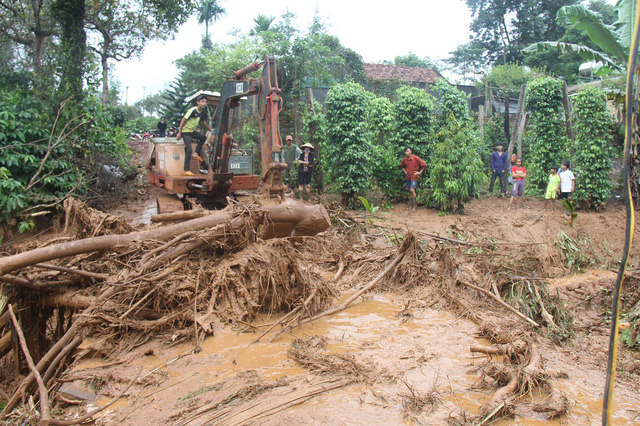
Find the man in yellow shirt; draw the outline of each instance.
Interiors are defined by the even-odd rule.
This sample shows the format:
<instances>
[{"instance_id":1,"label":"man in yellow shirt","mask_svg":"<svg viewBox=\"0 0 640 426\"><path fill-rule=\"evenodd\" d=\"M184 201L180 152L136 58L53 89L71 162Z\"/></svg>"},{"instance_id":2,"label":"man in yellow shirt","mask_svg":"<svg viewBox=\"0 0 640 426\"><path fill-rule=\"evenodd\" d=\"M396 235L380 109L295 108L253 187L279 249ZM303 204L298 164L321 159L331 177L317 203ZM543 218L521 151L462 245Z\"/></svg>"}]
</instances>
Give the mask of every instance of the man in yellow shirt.
<instances>
[{"instance_id":1,"label":"man in yellow shirt","mask_svg":"<svg viewBox=\"0 0 640 426\"><path fill-rule=\"evenodd\" d=\"M194 158L198 159L201 163L204 161L201 156L201 151L206 139L205 135L196 131L199 125L212 132L212 129L206 122L204 118L204 110L207 105L207 96L203 94L196 98L196 106L189 109L181 120L178 131L175 138L179 140L184 137L185 154L184 165L184 176L190 176L194 174L190 170L190 162L192 154L192 140L197 140L197 145Z\"/></svg>"}]
</instances>

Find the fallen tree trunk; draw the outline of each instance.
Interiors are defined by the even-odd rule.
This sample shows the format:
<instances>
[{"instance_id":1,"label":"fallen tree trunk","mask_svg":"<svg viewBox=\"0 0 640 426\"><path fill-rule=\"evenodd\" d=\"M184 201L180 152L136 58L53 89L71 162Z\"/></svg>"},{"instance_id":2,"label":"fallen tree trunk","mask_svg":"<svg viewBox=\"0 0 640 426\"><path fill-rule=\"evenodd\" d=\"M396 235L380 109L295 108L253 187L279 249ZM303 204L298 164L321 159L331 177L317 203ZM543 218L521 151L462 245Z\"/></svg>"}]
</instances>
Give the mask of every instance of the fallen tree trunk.
<instances>
[{"instance_id":1,"label":"fallen tree trunk","mask_svg":"<svg viewBox=\"0 0 640 426\"><path fill-rule=\"evenodd\" d=\"M167 241L178 235L191 231L205 230L230 221L235 216L233 211L225 210L184 222L149 230L127 234L106 235L52 245L5 257L0 259L0 275L4 275L25 267L52 260L87 253L105 251L113 251L137 242L152 241ZM266 215L266 224L262 238L284 237L294 235L314 235L325 230L330 227L330 219L325 209L320 205L296 205L294 206L278 206L264 207L257 213ZM255 214L256 224L261 217Z\"/></svg>"}]
</instances>

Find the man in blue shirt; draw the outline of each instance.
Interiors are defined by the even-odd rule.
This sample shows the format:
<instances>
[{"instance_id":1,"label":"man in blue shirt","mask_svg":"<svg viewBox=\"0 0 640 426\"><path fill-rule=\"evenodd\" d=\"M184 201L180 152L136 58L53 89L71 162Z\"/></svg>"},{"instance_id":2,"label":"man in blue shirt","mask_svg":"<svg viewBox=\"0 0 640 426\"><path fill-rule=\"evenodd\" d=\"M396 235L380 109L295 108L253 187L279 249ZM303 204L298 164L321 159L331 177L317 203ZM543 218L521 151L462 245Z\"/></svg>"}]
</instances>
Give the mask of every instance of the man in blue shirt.
<instances>
[{"instance_id":1,"label":"man in blue shirt","mask_svg":"<svg viewBox=\"0 0 640 426\"><path fill-rule=\"evenodd\" d=\"M491 168L492 172L489 189L490 195L493 191L494 184L496 178L499 178L501 195L503 198L505 195L505 172L507 168L507 156L503 149L503 144L499 142L496 147L496 151L493 152L491 156Z\"/></svg>"}]
</instances>

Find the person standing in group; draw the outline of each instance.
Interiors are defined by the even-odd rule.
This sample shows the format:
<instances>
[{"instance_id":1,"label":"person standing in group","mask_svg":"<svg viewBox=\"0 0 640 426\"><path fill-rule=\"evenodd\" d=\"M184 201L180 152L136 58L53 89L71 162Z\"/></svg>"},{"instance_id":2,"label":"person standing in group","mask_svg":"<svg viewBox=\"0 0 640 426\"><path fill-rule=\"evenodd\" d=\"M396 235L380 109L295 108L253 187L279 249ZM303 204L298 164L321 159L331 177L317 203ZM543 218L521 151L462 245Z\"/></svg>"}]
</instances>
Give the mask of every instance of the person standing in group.
<instances>
[{"instance_id":1,"label":"person standing in group","mask_svg":"<svg viewBox=\"0 0 640 426\"><path fill-rule=\"evenodd\" d=\"M489 193L492 194L496 178L499 178L501 198L505 196L505 172L507 169L507 154L503 150L503 144L499 141L496 146L496 151L493 152L491 156L491 168L492 172L489 189Z\"/></svg>"},{"instance_id":2,"label":"person standing in group","mask_svg":"<svg viewBox=\"0 0 640 426\"><path fill-rule=\"evenodd\" d=\"M167 124L163 115L160 120L157 124L158 136L162 138L166 137Z\"/></svg>"},{"instance_id":3,"label":"person standing in group","mask_svg":"<svg viewBox=\"0 0 640 426\"><path fill-rule=\"evenodd\" d=\"M201 133L196 131L199 125L211 132L212 128L206 123L204 116L204 110L207 105L207 96L203 94L196 98L196 106L189 109L181 120L178 131L175 138L179 140L184 137L185 154L184 165L184 171L183 175L192 177L193 173L189 170L192 153L192 141L197 140L197 145L194 158L201 162L204 161L200 155L203 146L206 140L206 136Z\"/></svg>"},{"instance_id":4,"label":"person standing in group","mask_svg":"<svg viewBox=\"0 0 640 426\"><path fill-rule=\"evenodd\" d=\"M285 145L282 149L281 153L283 160L289 166L282 172L282 180L286 185L289 190L294 186L294 182L291 181L295 175L294 168L293 170L294 164L296 164L302 153L301 149L297 145L293 144L293 138L291 135L287 135L285 139Z\"/></svg>"},{"instance_id":5,"label":"person standing in group","mask_svg":"<svg viewBox=\"0 0 640 426\"><path fill-rule=\"evenodd\" d=\"M560 184L558 190L558 200L566 199L571 202L572 200L572 195L575 189L575 177L573 173L570 169L570 164L568 160L564 160L562 164L561 169L559 173L560 179Z\"/></svg>"},{"instance_id":6,"label":"person standing in group","mask_svg":"<svg viewBox=\"0 0 640 426\"><path fill-rule=\"evenodd\" d=\"M517 197L516 210L520 209L519 208L521 199L524 193L524 180L526 177L526 169L522 165L522 160L519 158L517 158L515 166L512 167L511 172L513 179L513 184L512 195L510 201L509 210L511 210L515 198Z\"/></svg>"},{"instance_id":7,"label":"person standing in group","mask_svg":"<svg viewBox=\"0 0 640 426\"><path fill-rule=\"evenodd\" d=\"M299 194L299 198L303 198L303 190L306 189L307 201L310 199L311 191L310 183L311 181L312 169L314 165L314 156L312 151L314 148L310 143L306 143L301 146L303 150L299 157L298 161L299 167L298 174Z\"/></svg>"},{"instance_id":8,"label":"person standing in group","mask_svg":"<svg viewBox=\"0 0 640 426\"><path fill-rule=\"evenodd\" d=\"M512 168L516 165L517 157L517 155L516 154L512 154L510 161L509 173L508 177L509 191L511 191L513 183L513 177L511 172Z\"/></svg>"},{"instance_id":9,"label":"person standing in group","mask_svg":"<svg viewBox=\"0 0 640 426\"><path fill-rule=\"evenodd\" d=\"M406 186L410 194L410 206L411 210L415 210L417 206L416 201L417 193L416 195L416 190L419 177L426 169L426 163L419 157L413 154L413 149L410 147L406 147L404 151L405 155L400 166L405 174Z\"/></svg>"},{"instance_id":10,"label":"person standing in group","mask_svg":"<svg viewBox=\"0 0 640 426\"><path fill-rule=\"evenodd\" d=\"M552 210L555 210L555 201L557 197L558 188L560 185L561 179L557 172L559 168L556 166L552 166L550 172L548 183L546 190L545 197L544 211L547 211L547 205L550 200L552 204Z\"/></svg>"}]
</instances>

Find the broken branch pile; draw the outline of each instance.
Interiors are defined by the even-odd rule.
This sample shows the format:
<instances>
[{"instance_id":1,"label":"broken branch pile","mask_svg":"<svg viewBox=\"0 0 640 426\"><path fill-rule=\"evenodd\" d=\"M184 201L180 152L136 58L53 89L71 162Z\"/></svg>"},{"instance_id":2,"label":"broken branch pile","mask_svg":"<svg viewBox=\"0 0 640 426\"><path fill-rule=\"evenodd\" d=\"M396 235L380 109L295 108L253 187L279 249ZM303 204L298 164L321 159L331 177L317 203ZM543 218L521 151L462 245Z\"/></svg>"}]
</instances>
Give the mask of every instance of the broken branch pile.
<instances>
[{"instance_id":1,"label":"broken branch pile","mask_svg":"<svg viewBox=\"0 0 640 426\"><path fill-rule=\"evenodd\" d=\"M330 218L322 206L234 206L187 221L136 232L116 218L103 214L72 200L66 205L68 231L72 236L59 243L44 242L38 247L0 258L0 279L3 283L0 313L8 302L14 306L18 322L24 330L26 346L36 363L31 372L19 385L0 414L0 420L6 419L16 405L30 394L35 396L34 379L42 376L42 386L50 389L65 363L85 335L100 335L104 337L92 349L108 354L117 346L122 350L140 344L157 333L170 328L185 339L199 333L213 333L215 323L250 320L259 312L275 312L303 306L308 315L324 307L332 293L327 282L310 266L303 264L292 240L278 239L263 241L268 238L313 235L330 228ZM0 325L0 358L8 354L11 348L9 316ZM74 240L75 235L89 236Z\"/></svg>"}]
</instances>

